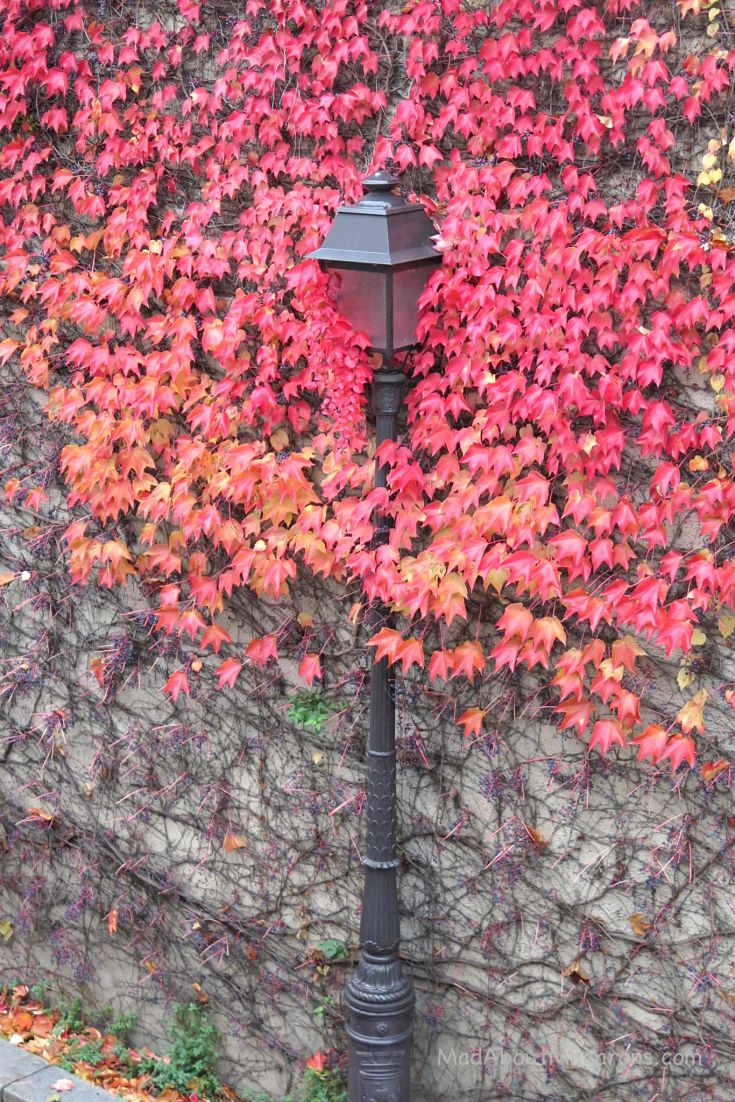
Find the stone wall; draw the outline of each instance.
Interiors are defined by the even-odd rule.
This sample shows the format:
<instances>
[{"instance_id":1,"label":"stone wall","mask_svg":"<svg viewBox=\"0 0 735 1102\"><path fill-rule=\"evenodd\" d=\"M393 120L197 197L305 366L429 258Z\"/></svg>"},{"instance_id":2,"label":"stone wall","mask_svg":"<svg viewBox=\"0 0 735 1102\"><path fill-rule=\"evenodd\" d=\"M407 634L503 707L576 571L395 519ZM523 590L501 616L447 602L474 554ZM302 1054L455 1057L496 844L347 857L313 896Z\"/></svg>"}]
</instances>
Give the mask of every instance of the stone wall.
<instances>
[{"instance_id":1,"label":"stone wall","mask_svg":"<svg viewBox=\"0 0 735 1102\"><path fill-rule=\"evenodd\" d=\"M45 482L53 502L50 534L24 509L5 505L0 526L0 571L15 575L0 588L1 911L14 933L0 948L1 978L50 979L58 1001L80 992L92 1012L107 1004L139 1015L138 1041L165 1046L172 1004L206 993L224 1037L223 1075L243 1091L283 1093L297 1081L305 1060L315 1049L342 1048L339 997L357 946L367 693L363 634L329 635L345 595L300 582L291 605L271 606L239 594L224 619L236 642L276 630L298 659L298 613L311 614L330 657L322 701L330 717L319 734L288 718L297 690L291 662L244 670L234 689L217 690L208 658L191 697L172 702L160 691L169 673L191 658L183 639L153 633L146 595L133 587L112 592L73 586L66 575L60 534L67 519L53 472ZM410 679L398 687L404 957L418 990L415 1078L418 1099L613 1099L730 1097L735 1079L735 928L731 884L735 822L727 779L634 766L629 753L605 760L545 723L544 698L506 671L499 677L493 730L474 743L464 741L454 719L472 694L426 693ZM3 435L5 460L53 471L59 444L18 380L5 388ZM675 702L674 674L651 647L647 697L659 707ZM726 682L731 664L724 642L710 674L713 685ZM104 689L94 672L101 657L115 677ZM345 945L345 959L325 959L328 939ZM720 748L732 750L733 738L723 712Z\"/></svg>"}]
</instances>

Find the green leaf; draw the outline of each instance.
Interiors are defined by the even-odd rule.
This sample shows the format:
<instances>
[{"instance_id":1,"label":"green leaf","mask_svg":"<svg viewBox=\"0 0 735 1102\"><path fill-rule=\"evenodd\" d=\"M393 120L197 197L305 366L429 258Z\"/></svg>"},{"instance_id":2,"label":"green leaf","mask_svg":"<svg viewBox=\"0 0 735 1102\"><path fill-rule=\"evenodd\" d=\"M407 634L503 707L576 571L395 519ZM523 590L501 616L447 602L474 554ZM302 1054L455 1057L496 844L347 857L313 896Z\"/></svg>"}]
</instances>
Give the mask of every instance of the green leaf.
<instances>
[{"instance_id":1,"label":"green leaf","mask_svg":"<svg viewBox=\"0 0 735 1102\"><path fill-rule=\"evenodd\" d=\"M328 939L317 944L317 947L323 954L327 960L344 960L347 956L346 948L343 942L336 939Z\"/></svg>"}]
</instances>

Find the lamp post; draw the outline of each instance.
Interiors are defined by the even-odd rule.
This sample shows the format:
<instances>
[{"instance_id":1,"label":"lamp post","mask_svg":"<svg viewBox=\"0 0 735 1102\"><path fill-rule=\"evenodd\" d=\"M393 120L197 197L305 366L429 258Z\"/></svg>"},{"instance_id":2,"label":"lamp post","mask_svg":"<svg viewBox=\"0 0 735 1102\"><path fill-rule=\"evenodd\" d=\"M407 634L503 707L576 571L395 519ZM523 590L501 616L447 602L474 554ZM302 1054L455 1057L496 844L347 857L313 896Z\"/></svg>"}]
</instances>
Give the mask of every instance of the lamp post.
<instances>
[{"instance_id":1,"label":"lamp post","mask_svg":"<svg viewBox=\"0 0 735 1102\"><path fill-rule=\"evenodd\" d=\"M414 1011L414 992L410 977L403 975L399 955L400 934L397 886L395 708L394 675L386 660L372 657L371 679L366 842L363 859L364 881L360 934L361 958L345 989L345 1010L348 1051L349 1102L409 1102L411 1045ZM422 207L395 195L396 177L380 171L363 180L364 196L356 205L340 207L321 248L308 255L323 268L339 272L338 308L355 329L369 334L369 350L382 356L382 367L374 372L372 386L377 443L397 438L397 421L403 397L404 374L394 368L393 355L416 344L417 302L431 272L441 263L441 256L429 243L435 227ZM391 626L393 617L384 605L374 602L370 610L370 627ZM387 542L391 520L380 514L375 516L375 547ZM385 487L387 470L376 461L375 486Z\"/></svg>"}]
</instances>

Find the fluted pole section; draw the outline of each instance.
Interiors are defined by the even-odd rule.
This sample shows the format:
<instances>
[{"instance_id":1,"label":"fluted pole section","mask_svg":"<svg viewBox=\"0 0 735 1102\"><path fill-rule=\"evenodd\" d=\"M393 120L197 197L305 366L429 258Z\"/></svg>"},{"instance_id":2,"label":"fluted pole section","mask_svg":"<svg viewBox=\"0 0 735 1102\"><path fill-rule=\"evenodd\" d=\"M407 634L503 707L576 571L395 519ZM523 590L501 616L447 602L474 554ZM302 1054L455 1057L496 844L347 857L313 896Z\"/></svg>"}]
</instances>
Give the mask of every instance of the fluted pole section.
<instances>
[{"instance_id":1,"label":"fluted pole section","mask_svg":"<svg viewBox=\"0 0 735 1102\"><path fill-rule=\"evenodd\" d=\"M411 1042L413 1030L414 991L410 979L403 976L399 956L400 935L397 885L395 703L393 671L385 658L376 661L373 651L371 674L370 725L367 752L368 780L363 900L360 932L361 958L346 987L345 1002L348 1043L349 1102L409 1102ZM404 374L386 367L373 375L373 401L378 443L396 439L398 414L403 400ZM370 611L370 625L374 632L382 626L392 626L392 617L384 606L375 602ZM385 516L375 516L375 546L387 541L390 524ZM386 470L376 461L376 486L386 486Z\"/></svg>"}]
</instances>

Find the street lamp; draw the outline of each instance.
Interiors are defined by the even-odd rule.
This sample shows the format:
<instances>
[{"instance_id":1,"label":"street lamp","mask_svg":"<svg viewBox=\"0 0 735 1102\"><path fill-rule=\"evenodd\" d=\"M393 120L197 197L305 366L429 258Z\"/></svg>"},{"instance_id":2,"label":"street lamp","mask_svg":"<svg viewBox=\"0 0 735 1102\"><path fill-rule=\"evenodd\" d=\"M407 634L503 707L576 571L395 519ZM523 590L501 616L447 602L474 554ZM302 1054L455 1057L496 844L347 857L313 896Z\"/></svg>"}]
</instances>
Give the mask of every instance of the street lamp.
<instances>
[{"instance_id":1,"label":"street lamp","mask_svg":"<svg viewBox=\"0 0 735 1102\"><path fill-rule=\"evenodd\" d=\"M360 932L361 958L345 989L345 1010L348 1051L349 1102L409 1102L411 1044L415 1003L412 980L402 973L399 955L400 932L397 889L395 708L394 675L386 660L373 657L371 669L370 727L367 750L368 772L367 816L363 898ZM430 244L435 228L421 205L408 203L393 191L398 182L390 173L378 172L363 180L364 196L355 206L340 206L322 247L309 255L324 269L337 271L337 307L354 329L368 334L370 351L381 355L382 367L374 372L372 391L377 443L397 438L397 420L402 401L404 374L393 367L393 355L415 345L419 298L432 271L441 263L441 256ZM393 623L389 610L376 602L369 611L372 628ZM389 518L376 516L376 546L388 540ZM387 470L376 461L375 486L385 487Z\"/></svg>"}]
</instances>

